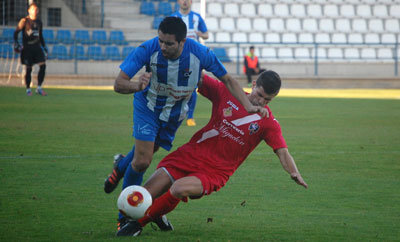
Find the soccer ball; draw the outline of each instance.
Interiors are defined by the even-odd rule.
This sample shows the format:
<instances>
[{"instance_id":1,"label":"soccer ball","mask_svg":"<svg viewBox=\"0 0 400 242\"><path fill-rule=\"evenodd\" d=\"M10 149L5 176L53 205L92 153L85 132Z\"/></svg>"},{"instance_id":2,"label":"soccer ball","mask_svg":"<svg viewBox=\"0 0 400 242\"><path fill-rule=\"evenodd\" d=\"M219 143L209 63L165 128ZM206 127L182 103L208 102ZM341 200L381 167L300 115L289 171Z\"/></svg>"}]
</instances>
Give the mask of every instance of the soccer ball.
<instances>
[{"instance_id":1,"label":"soccer ball","mask_svg":"<svg viewBox=\"0 0 400 242\"><path fill-rule=\"evenodd\" d=\"M141 186L133 185L134 186L129 186L124 189L119 196L117 203L118 208L121 213L125 216L134 219L138 219L143 217L148 209L152 204L152 196L145 188Z\"/></svg>"}]
</instances>

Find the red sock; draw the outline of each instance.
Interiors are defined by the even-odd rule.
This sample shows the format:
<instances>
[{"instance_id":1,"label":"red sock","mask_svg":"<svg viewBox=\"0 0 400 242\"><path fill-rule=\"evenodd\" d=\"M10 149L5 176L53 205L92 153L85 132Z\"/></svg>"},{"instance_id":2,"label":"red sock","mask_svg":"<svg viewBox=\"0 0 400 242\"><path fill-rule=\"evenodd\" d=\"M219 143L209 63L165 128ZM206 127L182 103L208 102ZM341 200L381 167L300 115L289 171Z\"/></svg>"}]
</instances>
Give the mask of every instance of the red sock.
<instances>
[{"instance_id":1,"label":"red sock","mask_svg":"<svg viewBox=\"0 0 400 242\"><path fill-rule=\"evenodd\" d=\"M169 189L168 191L154 201L151 207L144 217L138 220L138 221L142 227L143 227L154 219L162 216L162 215L166 214L174 209L178 204L181 200L181 199L174 197L171 193Z\"/></svg>"}]
</instances>

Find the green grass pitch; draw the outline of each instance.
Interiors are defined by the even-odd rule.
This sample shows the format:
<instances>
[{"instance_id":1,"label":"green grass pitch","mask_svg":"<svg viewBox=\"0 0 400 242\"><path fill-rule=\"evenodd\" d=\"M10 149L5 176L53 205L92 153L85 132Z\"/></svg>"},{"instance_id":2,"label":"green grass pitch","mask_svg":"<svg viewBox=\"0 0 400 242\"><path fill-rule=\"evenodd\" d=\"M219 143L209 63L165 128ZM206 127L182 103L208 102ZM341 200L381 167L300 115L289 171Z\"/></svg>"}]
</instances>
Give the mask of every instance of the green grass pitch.
<instances>
[{"instance_id":1,"label":"green grass pitch","mask_svg":"<svg viewBox=\"0 0 400 242\"><path fill-rule=\"evenodd\" d=\"M389 241L400 240L400 100L290 98L278 96L270 105L275 115L283 127L283 133L298 167L309 186L308 190L296 185L282 168L277 158L266 144L261 143L234 175L222 190L204 198L183 203L168 215L176 230L172 232L155 231L150 225L146 227L138 241ZM117 153L128 153L133 143L132 134L132 95L118 95L111 91L98 91L47 89L49 95L45 97L36 96L27 97L23 88L0 87L0 241L128 241L132 238L115 238L116 222L116 202L120 186L113 194L104 194L103 183L112 168L112 156ZM173 149L186 142L196 130L206 124L210 115L210 102L199 96L195 117L198 125L194 128L184 125L178 130ZM154 157L145 179L153 172L157 163L168 153L161 149Z\"/></svg>"}]
</instances>

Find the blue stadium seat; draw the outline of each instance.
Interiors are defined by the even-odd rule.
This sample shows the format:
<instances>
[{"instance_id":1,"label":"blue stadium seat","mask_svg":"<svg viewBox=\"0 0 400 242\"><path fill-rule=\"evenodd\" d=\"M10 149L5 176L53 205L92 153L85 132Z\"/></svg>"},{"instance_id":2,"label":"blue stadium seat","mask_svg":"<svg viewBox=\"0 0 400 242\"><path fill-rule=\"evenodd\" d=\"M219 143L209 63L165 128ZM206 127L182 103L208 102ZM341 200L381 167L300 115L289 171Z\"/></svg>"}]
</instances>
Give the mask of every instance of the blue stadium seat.
<instances>
[{"instance_id":1,"label":"blue stadium seat","mask_svg":"<svg viewBox=\"0 0 400 242\"><path fill-rule=\"evenodd\" d=\"M3 58L12 58L13 56L13 49L11 45L9 44L0 44L0 57Z\"/></svg>"},{"instance_id":2,"label":"blue stadium seat","mask_svg":"<svg viewBox=\"0 0 400 242\"><path fill-rule=\"evenodd\" d=\"M103 45L109 44L110 42L107 38L107 36L106 31L102 30L93 30L92 35L92 39L95 43Z\"/></svg>"},{"instance_id":3,"label":"blue stadium seat","mask_svg":"<svg viewBox=\"0 0 400 242\"><path fill-rule=\"evenodd\" d=\"M122 45L126 45L129 43L125 40L124 33L122 31L118 30L113 30L111 31L110 32L110 40L111 44Z\"/></svg>"},{"instance_id":4,"label":"blue stadium seat","mask_svg":"<svg viewBox=\"0 0 400 242\"><path fill-rule=\"evenodd\" d=\"M165 17L159 16L154 16L153 25L152 24L153 29L158 29L158 28L160 24L164 18Z\"/></svg>"},{"instance_id":5,"label":"blue stadium seat","mask_svg":"<svg viewBox=\"0 0 400 242\"><path fill-rule=\"evenodd\" d=\"M77 60L88 60L88 58L86 54L85 53L84 47L81 45L74 45L72 46L71 46L69 54L70 54L71 58L73 58Z\"/></svg>"},{"instance_id":6,"label":"blue stadium seat","mask_svg":"<svg viewBox=\"0 0 400 242\"><path fill-rule=\"evenodd\" d=\"M54 35L54 31L51 29L44 29L42 33L43 33L43 36L46 44L54 44L58 43Z\"/></svg>"},{"instance_id":7,"label":"blue stadium seat","mask_svg":"<svg viewBox=\"0 0 400 242\"><path fill-rule=\"evenodd\" d=\"M15 29L11 28L4 28L2 32L2 41L0 41L1 42L6 42L13 43L13 34L14 36ZM21 37L21 34L20 35Z\"/></svg>"},{"instance_id":8,"label":"blue stadium seat","mask_svg":"<svg viewBox=\"0 0 400 242\"><path fill-rule=\"evenodd\" d=\"M160 2L158 5L158 15L163 15L168 16L172 14L173 13L171 5L169 2Z\"/></svg>"},{"instance_id":9,"label":"blue stadium seat","mask_svg":"<svg viewBox=\"0 0 400 242\"><path fill-rule=\"evenodd\" d=\"M121 54L120 56L119 48L116 46L106 46L105 49L105 58L109 60L121 60Z\"/></svg>"},{"instance_id":10,"label":"blue stadium seat","mask_svg":"<svg viewBox=\"0 0 400 242\"><path fill-rule=\"evenodd\" d=\"M104 60L106 59L103 53L101 46L97 46L91 45L88 48L87 55L90 60Z\"/></svg>"},{"instance_id":11,"label":"blue stadium seat","mask_svg":"<svg viewBox=\"0 0 400 242\"><path fill-rule=\"evenodd\" d=\"M78 43L85 44L92 44L93 42L90 38L88 30L76 30L75 33L75 39Z\"/></svg>"},{"instance_id":12,"label":"blue stadium seat","mask_svg":"<svg viewBox=\"0 0 400 242\"><path fill-rule=\"evenodd\" d=\"M214 48L213 50L218 59L222 62L231 62L230 58L227 55L225 48Z\"/></svg>"},{"instance_id":13,"label":"blue stadium seat","mask_svg":"<svg viewBox=\"0 0 400 242\"><path fill-rule=\"evenodd\" d=\"M180 7L178 3L175 3L174 10L174 12L179 11Z\"/></svg>"},{"instance_id":14,"label":"blue stadium seat","mask_svg":"<svg viewBox=\"0 0 400 242\"><path fill-rule=\"evenodd\" d=\"M150 15L154 15L156 14L155 7L153 2L142 2L140 6L140 12L141 14Z\"/></svg>"},{"instance_id":15,"label":"blue stadium seat","mask_svg":"<svg viewBox=\"0 0 400 242\"><path fill-rule=\"evenodd\" d=\"M52 49L52 51L50 55L49 56L50 59L67 60L71 60L72 57L68 54L66 46L62 45L54 45Z\"/></svg>"},{"instance_id":16,"label":"blue stadium seat","mask_svg":"<svg viewBox=\"0 0 400 242\"><path fill-rule=\"evenodd\" d=\"M57 34L56 39L59 43L67 44L71 44L75 41L72 39L72 35L70 30L57 30Z\"/></svg>"},{"instance_id":17,"label":"blue stadium seat","mask_svg":"<svg viewBox=\"0 0 400 242\"><path fill-rule=\"evenodd\" d=\"M135 48L136 47L129 46L125 46L124 48L123 46L122 53L122 59L125 59Z\"/></svg>"}]
</instances>

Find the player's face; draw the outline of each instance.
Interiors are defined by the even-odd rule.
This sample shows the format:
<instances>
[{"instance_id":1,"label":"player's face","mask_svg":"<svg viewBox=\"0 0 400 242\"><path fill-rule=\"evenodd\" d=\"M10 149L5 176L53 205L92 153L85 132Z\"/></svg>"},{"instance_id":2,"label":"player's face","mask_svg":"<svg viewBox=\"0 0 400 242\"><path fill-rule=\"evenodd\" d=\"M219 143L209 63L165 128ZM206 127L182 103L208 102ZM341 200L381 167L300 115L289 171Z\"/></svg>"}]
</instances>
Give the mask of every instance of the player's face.
<instances>
[{"instance_id":1,"label":"player's face","mask_svg":"<svg viewBox=\"0 0 400 242\"><path fill-rule=\"evenodd\" d=\"M273 94L269 94L265 93L263 87L259 86L256 86L253 82L253 87L252 91L249 95L249 101L254 105L263 107L269 103L278 93Z\"/></svg>"},{"instance_id":2,"label":"player's face","mask_svg":"<svg viewBox=\"0 0 400 242\"><path fill-rule=\"evenodd\" d=\"M39 10L36 6L32 6L28 9L29 17L34 20L36 19L39 12Z\"/></svg>"},{"instance_id":3,"label":"player's face","mask_svg":"<svg viewBox=\"0 0 400 242\"><path fill-rule=\"evenodd\" d=\"M176 40L175 35L169 34L165 34L161 31L160 30L158 34L159 36L159 43L163 56L168 59L176 59L181 55L183 48L185 40L186 39L182 40L179 44Z\"/></svg>"},{"instance_id":4,"label":"player's face","mask_svg":"<svg viewBox=\"0 0 400 242\"><path fill-rule=\"evenodd\" d=\"M181 9L186 11L187 10L191 8L192 0L178 0L178 3Z\"/></svg>"}]
</instances>

